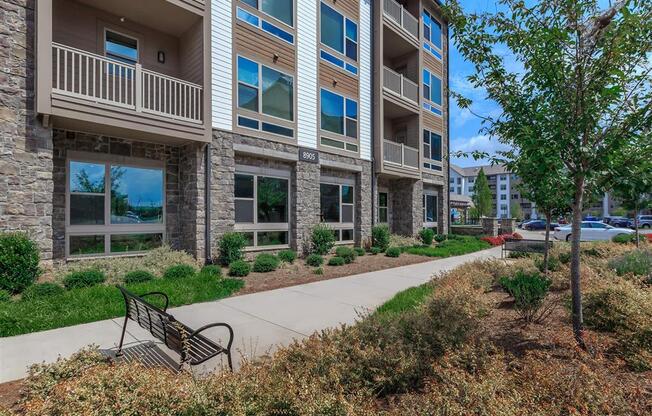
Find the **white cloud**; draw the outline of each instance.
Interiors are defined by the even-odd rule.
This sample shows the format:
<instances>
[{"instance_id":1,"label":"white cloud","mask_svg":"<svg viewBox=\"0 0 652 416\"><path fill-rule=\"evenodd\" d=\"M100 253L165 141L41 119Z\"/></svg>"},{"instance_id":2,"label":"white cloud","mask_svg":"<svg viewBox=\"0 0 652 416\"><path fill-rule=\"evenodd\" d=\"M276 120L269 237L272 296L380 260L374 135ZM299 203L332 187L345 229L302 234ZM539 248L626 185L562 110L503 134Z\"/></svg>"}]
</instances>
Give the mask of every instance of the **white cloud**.
<instances>
[{"instance_id":1,"label":"white cloud","mask_svg":"<svg viewBox=\"0 0 652 416\"><path fill-rule=\"evenodd\" d=\"M490 155L496 155L498 151L502 151L509 150L509 147L499 142L497 139L490 136L481 134L468 138L455 138L451 140L451 152L463 152L468 153L476 151L488 153ZM470 166L489 163L487 160L476 160L471 157L465 158L453 158L452 162L458 165L465 166Z\"/></svg>"}]
</instances>

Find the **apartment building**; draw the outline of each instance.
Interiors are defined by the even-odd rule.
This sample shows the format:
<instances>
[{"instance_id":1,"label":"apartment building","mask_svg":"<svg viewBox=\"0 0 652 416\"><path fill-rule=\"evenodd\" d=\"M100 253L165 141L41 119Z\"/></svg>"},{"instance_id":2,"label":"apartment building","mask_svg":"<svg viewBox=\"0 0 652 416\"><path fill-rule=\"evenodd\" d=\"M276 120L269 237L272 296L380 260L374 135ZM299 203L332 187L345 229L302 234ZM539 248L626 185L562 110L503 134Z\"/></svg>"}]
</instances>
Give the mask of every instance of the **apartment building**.
<instances>
[{"instance_id":1,"label":"apartment building","mask_svg":"<svg viewBox=\"0 0 652 416\"><path fill-rule=\"evenodd\" d=\"M493 215L500 218L510 218L512 215L512 208L513 204L520 204L524 219L536 219L538 215L534 204L530 201L523 197L519 190L520 178L516 175L509 172L503 165L492 165L469 167L463 168L451 163L451 173L449 181L449 191L451 195L461 195L469 197L473 196L475 188L475 182L481 168L487 177L488 184L492 194L493 204L492 203ZM452 212L454 217L456 212Z\"/></svg>"},{"instance_id":2,"label":"apartment building","mask_svg":"<svg viewBox=\"0 0 652 416\"><path fill-rule=\"evenodd\" d=\"M223 233L233 231L245 234L249 250L306 249L311 228L318 223L329 223L341 244L365 244L374 223L388 223L394 232L413 235L423 226L447 230L448 123L447 80L447 29L435 1L304 0L112 0L25 0L0 5L2 30L9 34L0 57L0 65L7 70L0 97L7 107L3 114L0 162L0 229L28 230L40 244L44 259L68 259L93 256L139 254L164 243L210 260Z\"/></svg>"}]
</instances>

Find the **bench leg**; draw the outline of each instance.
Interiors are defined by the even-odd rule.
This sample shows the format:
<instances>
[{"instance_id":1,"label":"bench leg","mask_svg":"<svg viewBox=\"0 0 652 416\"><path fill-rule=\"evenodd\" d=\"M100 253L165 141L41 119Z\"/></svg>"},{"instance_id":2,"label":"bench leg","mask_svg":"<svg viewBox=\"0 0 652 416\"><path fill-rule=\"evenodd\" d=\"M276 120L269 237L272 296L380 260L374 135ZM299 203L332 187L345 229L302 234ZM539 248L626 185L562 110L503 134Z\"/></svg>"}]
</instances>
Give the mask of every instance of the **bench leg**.
<instances>
[{"instance_id":1,"label":"bench leg","mask_svg":"<svg viewBox=\"0 0 652 416\"><path fill-rule=\"evenodd\" d=\"M122 356L123 354L122 349L125 335L126 331L126 328L128 320L128 315L126 315L125 318L121 335L120 341L117 352L116 353L116 357Z\"/></svg>"},{"instance_id":2,"label":"bench leg","mask_svg":"<svg viewBox=\"0 0 652 416\"><path fill-rule=\"evenodd\" d=\"M233 367L232 363L231 352L229 351L225 354L227 355L227 359L230 370L233 372Z\"/></svg>"}]
</instances>

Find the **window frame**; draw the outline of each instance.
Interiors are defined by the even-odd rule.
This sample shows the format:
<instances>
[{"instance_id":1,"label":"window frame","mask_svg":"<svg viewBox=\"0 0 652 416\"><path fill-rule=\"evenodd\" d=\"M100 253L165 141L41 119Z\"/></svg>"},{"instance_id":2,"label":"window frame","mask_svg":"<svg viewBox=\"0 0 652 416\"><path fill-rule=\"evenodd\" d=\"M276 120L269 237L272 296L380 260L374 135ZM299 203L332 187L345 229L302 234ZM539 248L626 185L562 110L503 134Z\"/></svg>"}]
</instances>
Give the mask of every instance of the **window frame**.
<instances>
[{"instance_id":1,"label":"window frame","mask_svg":"<svg viewBox=\"0 0 652 416\"><path fill-rule=\"evenodd\" d=\"M422 129L421 148L423 154L424 164L432 165L443 166L443 136L440 134L426 128ZM432 159L433 141L433 135L439 136L439 141L440 143L439 148L440 160ZM428 141L426 144L425 135L428 134ZM425 148L428 147L429 151L427 154Z\"/></svg>"},{"instance_id":2,"label":"window frame","mask_svg":"<svg viewBox=\"0 0 652 416\"><path fill-rule=\"evenodd\" d=\"M148 251L135 251L123 253L111 251L111 235L161 234L163 243L167 242L167 169L164 161L78 151L68 151L66 157L65 180L65 258L91 258L117 256L142 255ZM111 224L111 168L112 164L128 167L143 169L160 170L162 174L162 222L157 224ZM104 193L80 193L78 194L104 196L104 224L80 225L71 224L71 195L77 193L70 190L71 171L71 162L77 162L104 165ZM78 236L104 236L104 253L99 253L76 255L70 253L70 237Z\"/></svg>"},{"instance_id":3,"label":"window frame","mask_svg":"<svg viewBox=\"0 0 652 416\"><path fill-rule=\"evenodd\" d=\"M296 28L297 18L297 7L296 0L290 0L292 7L292 25L289 24L266 12L262 8L262 0L256 0L257 7L255 7L246 2L241 0L239 4L257 11L263 15L268 17L274 19L274 21L279 23L293 30Z\"/></svg>"},{"instance_id":4,"label":"window frame","mask_svg":"<svg viewBox=\"0 0 652 416\"><path fill-rule=\"evenodd\" d=\"M320 87L318 96L319 100L319 129L321 133L320 135L331 139L340 140L345 139L353 144L358 145L358 150L359 152L360 137L360 104L357 100L324 87ZM322 128L322 110L323 106L322 93L324 91L342 98L342 105L343 133L338 133ZM356 119L348 117L347 110L347 101L355 102L356 110ZM356 125L355 137L347 136L347 120L355 121ZM330 148L332 146L324 145Z\"/></svg>"},{"instance_id":5,"label":"window frame","mask_svg":"<svg viewBox=\"0 0 652 416\"><path fill-rule=\"evenodd\" d=\"M103 48L104 56L107 58L124 65L135 65L139 63L141 57L140 44L140 40L135 36L126 34L118 30L104 26L103 31ZM136 60L132 62L132 58L121 55L108 52L106 46L107 41L107 37L108 31L124 37L134 40L136 43ZM128 62L122 61L121 59L127 60Z\"/></svg>"},{"instance_id":6,"label":"window frame","mask_svg":"<svg viewBox=\"0 0 652 416\"><path fill-rule=\"evenodd\" d=\"M423 35L424 41L426 41L429 47L434 49L438 52L443 55L444 36L443 29L443 23L428 10L424 8L421 15L422 21ZM432 22L430 25L426 25L425 16L427 15L431 22L435 21L439 26L440 40L439 42L441 46L435 45L432 41ZM425 27L428 26L430 33L430 37L425 37ZM442 60L440 56L433 54L437 59Z\"/></svg>"},{"instance_id":7,"label":"window frame","mask_svg":"<svg viewBox=\"0 0 652 416\"><path fill-rule=\"evenodd\" d=\"M435 107L440 110L442 110L443 102L443 80L427 68L423 68L422 72L423 78L422 87L423 93L422 95L424 100L426 100L430 105ZM439 100L440 102L438 103L433 100L433 92L432 79L434 76L439 82L439 87L440 95ZM427 85L429 92L427 98L425 94ZM426 82L426 77L427 79L428 82Z\"/></svg>"},{"instance_id":8,"label":"window frame","mask_svg":"<svg viewBox=\"0 0 652 416\"><path fill-rule=\"evenodd\" d=\"M349 244L354 243L355 239L356 204L356 197L357 193L355 189L355 181L343 179L329 178L322 178L319 183L320 187L320 222L329 226L336 232L336 244ZM327 222L322 220L321 213L321 185L337 186L339 190L338 196L339 198L339 222ZM342 187L351 187L353 194L353 203L344 203L342 196ZM344 205L352 207L352 222L342 222L343 208ZM353 239L351 240L342 240L342 230L351 230Z\"/></svg>"},{"instance_id":9,"label":"window frame","mask_svg":"<svg viewBox=\"0 0 652 416\"><path fill-rule=\"evenodd\" d=\"M334 67L348 72L357 77L359 76L360 54L360 26L359 22L347 17L347 15L341 11L323 1L320 0L318 10L318 25L319 31L318 36L320 49L338 59L344 60L344 67L340 66L326 59L322 58L320 53L320 60L326 62ZM342 43L343 51L341 52L322 42L322 32L323 28L322 21L322 5L330 9L342 17ZM349 40L355 44L356 52L356 59L350 58L347 53L347 40ZM347 21L354 25L356 29L356 41L347 36ZM346 62L350 64L355 64L355 73L347 68Z\"/></svg>"},{"instance_id":10,"label":"window frame","mask_svg":"<svg viewBox=\"0 0 652 416\"><path fill-rule=\"evenodd\" d=\"M233 203L235 215L235 206L236 200L249 200L253 201L253 223L234 222L234 231L242 234L253 233L253 245L245 247L245 251L271 250L289 248L291 244L292 238L290 231L291 230L292 214L291 204L292 192L291 175L289 171L277 169L270 169L258 168L247 166L237 165L234 174ZM283 180L287 181L287 223L258 223L258 178L260 177ZM253 185L253 198L235 198L235 175L251 176L254 178ZM287 244L260 246L258 243L258 232L287 232Z\"/></svg>"},{"instance_id":11,"label":"window frame","mask_svg":"<svg viewBox=\"0 0 652 416\"><path fill-rule=\"evenodd\" d=\"M389 212L389 192L386 190L379 190L378 195L378 222L382 224L388 224L390 219ZM380 197L383 193L386 197L386 205L381 205L381 199ZM385 221L382 220L381 210L385 210Z\"/></svg>"},{"instance_id":12,"label":"window frame","mask_svg":"<svg viewBox=\"0 0 652 416\"><path fill-rule=\"evenodd\" d=\"M438 227L439 214L438 213L438 203L439 205L438 197L438 193L434 191L423 191L423 224L424 228L433 228ZM434 221L427 221L427 204L428 196L433 197L435 202L434 217Z\"/></svg>"}]
</instances>

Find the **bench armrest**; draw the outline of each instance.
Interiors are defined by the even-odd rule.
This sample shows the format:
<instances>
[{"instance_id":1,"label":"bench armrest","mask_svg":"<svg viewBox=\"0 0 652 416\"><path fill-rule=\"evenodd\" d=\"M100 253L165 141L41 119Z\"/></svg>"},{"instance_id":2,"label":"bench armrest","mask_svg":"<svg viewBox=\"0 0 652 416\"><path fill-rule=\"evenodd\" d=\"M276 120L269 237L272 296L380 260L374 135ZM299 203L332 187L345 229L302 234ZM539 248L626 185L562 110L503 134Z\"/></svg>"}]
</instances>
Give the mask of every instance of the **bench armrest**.
<instances>
[{"instance_id":1,"label":"bench armrest","mask_svg":"<svg viewBox=\"0 0 652 416\"><path fill-rule=\"evenodd\" d=\"M224 327L228 329L229 333L229 340L226 348L230 352L231 347L233 342L234 334L234 332L231 326L225 323L215 323L207 325L206 325L196 330L190 334L189 338L193 338L194 337L203 331L210 328L217 327Z\"/></svg>"},{"instance_id":2,"label":"bench armrest","mask_svg":"<svg viewBox=\"0 0 652 416\"><path fill-rule=\"evenodd\" d=\"M151 295L162 296L165 300L165 305L163 309L164 312L166 312L169 305L169 300L168 296L164 293L160 292L149 292L138 296L141 296L139 297L143 298L147 296L153 296Z\"/></svg>"}]
</instances>

